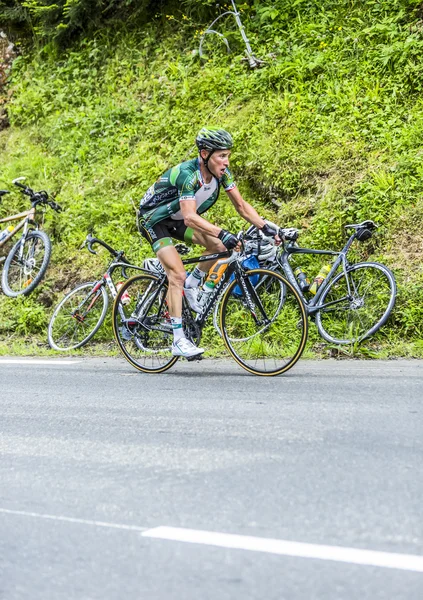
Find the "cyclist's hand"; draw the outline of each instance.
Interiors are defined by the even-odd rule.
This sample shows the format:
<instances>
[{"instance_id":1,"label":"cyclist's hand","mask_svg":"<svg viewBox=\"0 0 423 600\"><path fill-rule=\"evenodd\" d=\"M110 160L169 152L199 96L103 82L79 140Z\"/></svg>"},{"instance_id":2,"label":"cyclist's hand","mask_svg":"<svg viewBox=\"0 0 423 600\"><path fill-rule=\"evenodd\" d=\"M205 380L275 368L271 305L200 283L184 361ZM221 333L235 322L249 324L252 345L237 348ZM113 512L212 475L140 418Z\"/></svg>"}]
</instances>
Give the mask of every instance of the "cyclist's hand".
<instances>
[{"instance_id":1,"label":"cyclist's hand","mask_svg":"<svg viewBox=\"0 0 423 600\"><path fill-rule=\"evenodd\" d=\"M282 241L278 234L278 228L272 223L265 222L265 224L260 230L265 237L269 237L274 238L275 242L276 245L280 245L281 241Z\"/></svg>"},{"instance_id":2,"label":"cyclist's hand","mask_svg":"<svg viewBox=\"0 0 423 600\"><path fill-rule=\"evenodd\" d=\"M220 239L227 250L229 250L236 249L239 245L240 247L240 243L237 237L231 233L224 229L222 229L218 235L218 239Z\"/></svg>"}]
</instances>

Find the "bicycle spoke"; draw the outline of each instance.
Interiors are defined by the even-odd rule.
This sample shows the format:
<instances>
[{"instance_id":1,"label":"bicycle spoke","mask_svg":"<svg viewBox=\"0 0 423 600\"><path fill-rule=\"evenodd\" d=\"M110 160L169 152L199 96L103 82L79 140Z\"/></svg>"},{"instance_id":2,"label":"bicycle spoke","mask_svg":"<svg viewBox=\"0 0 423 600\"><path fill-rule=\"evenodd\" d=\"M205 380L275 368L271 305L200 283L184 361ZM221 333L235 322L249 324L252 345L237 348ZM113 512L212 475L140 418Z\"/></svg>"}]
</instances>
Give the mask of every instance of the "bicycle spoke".
<instances>
[{"instance_id":1,"label":"bicycle spoke","mask_svg":"<svg viewBox=\"0 0 423 600\"><path fill-rule=\"evenodd\" d=\"M395 301L396 289L395 280L387 268L377 263L360 263L349 268L347 276L348 282L344 273L332 281L319 300L323 304L333 302L335 303L327 308L323 307L321 311L316 314L316 323L322 336L328 341L339 344L353 343L358 342L372 335L385 323L389 316ZM344 296L348 296L348 288L351 292L346 302L341 304L336 303L337 299Z\"/></svg>"},{"instance_id":2,"label":"bicycle spoke","mask_svg":"<svg viewBox=\"0 0 423 600\"><path fill-rule=\"evenodd\" d=\"M221 327L225 343L237 362L252 373L263 375L275 375L284 372L295 364L303 351L307 335L307 322L303 306L292 286L279 275L269 271L260 270L263 277L267 278L266 285L258 285L246 298L243 290L241 297L234 296L233 291L238 282L234 281L228 288L222 300Z\"/></svg>"},{"instance_id":3,"label":"bicycle spoke","mask_svg":"<svg viewBox=\"0 0 423 600\"><path fill-rule=\"evenodd\" d=\"M21 294L26 295L32 291L41 280L48 266L50 257L51 247L50 240L44 231L34 231L28 234L24 242L22 237L14 246L7 257L2 275L2 286L5 293L10 296L15 297ZM20 257L22 251L22 259Z\"/></svg>"},{"instance_id":4,"label":"bicycle spoke","mask_svg":"<svg viewBox=\"0 0 423 600\"><path fill-rule=\"evenodd\" d=\"M171 366L178 359L171 354L171 348L173 336L165 298L167 290L165 286L160 287L156 278L149 275L137 275L126 282L119 292L114 304L113 313L113 326L116 339L125 357L134 366L140 370L147 372L162 372ZM120 304L120 298L125 291L129 296L129 302L124 305Z\"/></svg>"},{"instance_id":5,"label":"bicycle spoke","mask_svg":"<svg viewBox=\"0 0 423 600\"><path fill-rule=\"evenodd\" d=\"M93 294L94 283L86 283L79 286L66 295L56 308L51 319L48 330L48 338L50 346L57 350L68 350L78 348L84 345L93 337L100 327L106 315L108 304L107 294L103 285Z\"/></svg>"}]
</instances>

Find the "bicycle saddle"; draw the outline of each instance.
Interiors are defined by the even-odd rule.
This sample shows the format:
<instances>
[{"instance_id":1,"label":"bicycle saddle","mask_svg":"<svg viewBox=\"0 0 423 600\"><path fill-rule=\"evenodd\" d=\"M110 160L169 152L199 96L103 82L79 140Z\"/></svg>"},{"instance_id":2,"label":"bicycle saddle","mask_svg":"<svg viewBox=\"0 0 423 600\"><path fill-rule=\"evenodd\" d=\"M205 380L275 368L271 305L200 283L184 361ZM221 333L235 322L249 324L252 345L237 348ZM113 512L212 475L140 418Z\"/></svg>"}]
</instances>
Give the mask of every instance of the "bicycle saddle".
<instances>
[{"instance_id":1,"label":"bicycle saddle","mask_svg":"<svg viewBox=\"0 0 423 600\"><path fill-rule=\"evenodd\" d=\"M371 220L366 220L361 223L357 224L350 224L345 226L346 229L349 228L359 229L366 228L370 230L375 230L378 226Z\"/></svg>"}]
</instances>

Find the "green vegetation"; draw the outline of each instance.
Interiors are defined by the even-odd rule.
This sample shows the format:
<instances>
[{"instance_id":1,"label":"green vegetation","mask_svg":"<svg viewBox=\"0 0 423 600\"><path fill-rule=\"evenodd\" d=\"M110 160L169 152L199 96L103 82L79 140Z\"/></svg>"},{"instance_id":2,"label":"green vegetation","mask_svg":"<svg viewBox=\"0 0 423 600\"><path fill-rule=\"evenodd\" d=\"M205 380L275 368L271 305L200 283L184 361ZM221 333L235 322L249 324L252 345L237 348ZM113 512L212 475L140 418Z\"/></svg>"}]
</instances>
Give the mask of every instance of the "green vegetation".
<instances>
[{"instance_id":1,"label":"green vegetation","mask_svg":"<svg viewBox=\"0 0 423 600\"><path fill-rule=\"evenodd\" d=\"M52 191L65 209L61 215L46 213L46 226L53 239L53 258L45 282L29 298L19 302L0 296L0 339L5 347L18 336L45 342L45 328L52 306L69 287L103 272L105 257L77 251L89 230L126 253L134 262L152 254L146 244L141 245L135 224L135 207L147 187L169 166L194 155L193 136L203 124L221 125L232 132L236 141L231 164L242 193L264 215L281 224L302 228L301 244L340 248L344 239L343 225L369 218L381 225L376 238L355 248L360 257L382 261L394 270L399 286L397 304L389 325L363 347L343 350L324 346L311 324L311 348L320 355L423 356L423 182L422 150L423 132L423 3L419 0L286 0L237 2L255 54L267 61L265 68L251 71L242 59L243 46L232 16L221 21L217 28L226 35L233 51L229 56L218 36L207 36L204 45L206 60L202 63L198 56L199 35L217 14L214 1L110 2L105 13L97 9L105 3L72 0L53 2L0 0L0 14L10 36L19 35L24 49L14 62L8 88L14 92L8 103L9 128L0 133L0 187L10 187L12 178L25 175L32 187ZM234 231L244 224L222 196L208 217ZM3 199L0 215L25 208L25 200L16 193ZM320 263L302 265L311 277L319 270ZM109 331L98 339L106 342Z\"/></svg>"}]
</instances>

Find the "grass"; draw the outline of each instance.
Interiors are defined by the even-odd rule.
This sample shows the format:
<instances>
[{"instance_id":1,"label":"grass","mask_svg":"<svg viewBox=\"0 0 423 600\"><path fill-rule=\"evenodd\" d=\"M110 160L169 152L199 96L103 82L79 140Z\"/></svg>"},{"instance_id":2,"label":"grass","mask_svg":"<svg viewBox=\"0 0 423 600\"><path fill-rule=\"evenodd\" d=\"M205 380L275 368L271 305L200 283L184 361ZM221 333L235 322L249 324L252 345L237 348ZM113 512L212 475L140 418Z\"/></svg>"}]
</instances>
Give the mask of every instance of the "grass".
<instances>
[{"instance_id":1,"label":"grass","mask_svg":"<svg viewBox=\"0 0 423 600\"><path fill-rule=\"evenodd\" d=\"M59 215L48 210L44 224L53 241L53 258L44 284L24 302L0 296L0 341L3 347L16 348L15 335L42 340L52 307L70 285L97 277L104 269L105 255L94 257L78 249L90 230L138 262L152 253L140 240L135 223L135 209L143 193L167 167L192 155L194 133L205 123L224 126L234 134L233 171L242 194L264 216L283 225L301 228L301 245L338 249L344 242L344 225L370 218L381 226L372 241L355 248L357 258L379 260L395 271L399 291L387 338L365 348L376 355L420 356L423 333L423 267L421 261L423 221L423 171L421 153L423 138L423 58L419 4L413 0L321 2L274 0L271 12L267 2L243 2L241 14L254 51L266 60L266 68L250 71L242 61L243 46L230 20L223 25L234 51L227 56L217 43L207 49L207 62L200 63L197 52L200 31L216 8L209 3L201 11L198 3L187 1L166 8L173 19L153 15L149 23L127 26L121 22L80 38L60 52L39 41L23 51L13 64L8 111L11 127L0 132L0 187L10 187L11 179L24 175L35 189L47 189L66 209ZM223 197L207 215L210 220L236 232L245 224ZM25 199L15 192L2 200L0 216L26 208ZM312 340L309 351L319 357L332 348L319 349L319 340ZM303 266L310 277L319 271L321 264L304 262ZM206 332L206 341L213 348L217 340Z\"/></svg>"}]
</instances>

